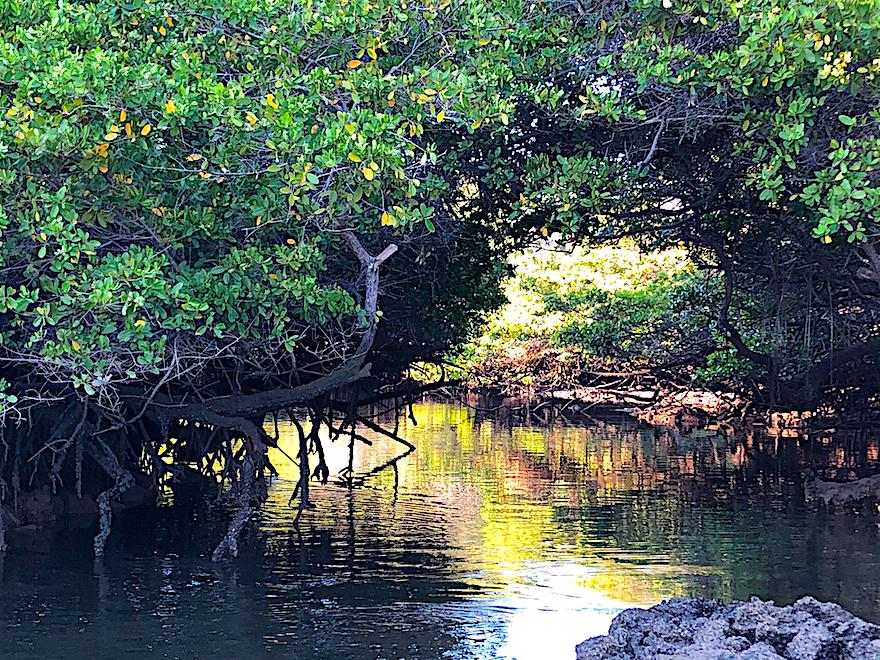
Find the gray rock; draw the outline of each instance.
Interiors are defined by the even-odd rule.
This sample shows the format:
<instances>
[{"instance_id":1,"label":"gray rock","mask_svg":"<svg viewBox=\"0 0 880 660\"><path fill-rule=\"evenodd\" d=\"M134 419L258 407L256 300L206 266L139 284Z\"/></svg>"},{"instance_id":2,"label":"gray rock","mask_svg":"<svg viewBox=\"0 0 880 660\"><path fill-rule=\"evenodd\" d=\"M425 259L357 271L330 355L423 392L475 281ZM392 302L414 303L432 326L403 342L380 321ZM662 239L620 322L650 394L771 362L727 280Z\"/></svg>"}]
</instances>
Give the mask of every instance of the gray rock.
<instances>
[{"instance_id":1,"label":"gray rock","mask_svg":"<svg viewBox=\"0 0 880 660\"><path fill-rule=\"evenodd\" d=\"M764 642L758 642L739 654L735 656L736 660L784 660L783 656L778 655L771 646Z\"/></svg>"},{"instance_id":2,"label":"gray rock","mask_svg":"<svg viewBox=\"0 0 880 660\"><path fill-rule=\"evenodd\" d=\"M821 602L806 596L790 606L778 607L772 602L753 598L747 602L722 603L703 599L671 599L649 609L629 609L622 612L612 622L608 635L589 639L577 646L577 660L826 660L880 660L880 627L855 617L837 604Z\"/></svg>"}]
</instances>

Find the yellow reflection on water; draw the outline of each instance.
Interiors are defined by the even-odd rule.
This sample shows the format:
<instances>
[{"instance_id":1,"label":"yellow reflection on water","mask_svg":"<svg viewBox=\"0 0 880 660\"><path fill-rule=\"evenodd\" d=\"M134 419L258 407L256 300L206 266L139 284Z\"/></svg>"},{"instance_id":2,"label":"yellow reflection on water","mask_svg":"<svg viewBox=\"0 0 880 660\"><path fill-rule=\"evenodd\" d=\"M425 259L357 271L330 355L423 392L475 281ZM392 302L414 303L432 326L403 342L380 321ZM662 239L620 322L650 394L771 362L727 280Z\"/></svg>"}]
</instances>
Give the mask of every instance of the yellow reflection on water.
<instances>
[{"instance_id":1,"label":"yellow reflection on water","mask_svg":"<svg viewBox=\"0 0 880 660\"><path fill-rule=\"evenodd\" d=\"M399 492L427 495L445 509L445 542L478 571L489 571L502 590L515 594L530 566L537 562L573 561L589 570L555 575L555 589L572 589L588 600L611 600L619 607L654 603L683 591L669 562L646 562L643 553L613 547L620 542L608 536L619 531L603 529L578 519L585 507L612 500L616 493L649 492L664 483L671 464L678 473L692 473L694 468L687 458L676 458L664 453L671 439L649 431L559 426L543 428L508 425L479 417L473 410L455 403L424 402L414 406L415 425L408 419L400 419L400 434L418 448L398 463L396 473L390 468L368 478L368 485L391 491L396 483ZM362 476L402 452L404 447L368 430L358 431L373 441L373 446L355 445L355 471ZM345 439L330 443L325 437L324 448L332 476L347 466L349 448ZM292 482L298 478L297 468L277 450L270 455L283 481ZM289 423L280 423L280 446L293 457L297 451L297 430ZM718 567L688 566L688 575L718 571ZM318 493L315 504L322 506Z\"/></svg>"},{"instance_id":2,"label":"yellow reflection on water","mask_svg":"<svg viewBox=\"0 0 880 660\"><path fill-rule=\"evenodd\" d=\"M876 589L866 573L874 563L843 560L857 543L862 557L874 557L871 533L841 535L808 521L802 511L782 512L755 506L734 492L747 470L761 467L759 449L709 434L688 436L623 422L597 423L589 427L522 425L501 411L488 415L456 403L424 402L413 407L417 424L401 418L399 433L417 448L395 464L375 472L405 448L368 430L358 430L375 443L370 448L357 443L353 468L365 484L350 491L342 485L312 486L312 498L318 508L303 515L306 536L323 534L322 561L343 571L349 579L392 584L426 583L461 631L451 658L574 658L573 647L587 636L604 633L615 614L627 606L649 606L671 596L688 595L741 599L753 594L790 602L805 593L816 593L836 601L858 592L849 602L872 612ZM294 513L287 503L298 475L296 467L278 451L270 455L280 474L261 517L271 552L284 553ZM324 443L332 481L348 463L348 442ZM297 436L290 423L281 425L281 447L295 457ZM761 498L782 497L763 482ZM814 562L815 547L826 557Z\"/></svg>"},{"instance_id":3,"label":"yellow reflection on water","mask_svg":"<svg viewBox=\"0 0 880 660\"><path fill-rule=\"evenodd\" d=\"M783 498L785 481L779 479L778 442L766 453L767 438L755 433L732 443L710 434L686 436L633 424L608 422L585 427L523 425L503 411L487 414L453 403L420 403L413 408L417 423L402 417L399 433L418 448L394 465L374 472L403 451L405 447L362 428L374 446L356 445L354 467L365 487L312 486L312 498L319 509L304 514L306 552L295 547L294 511L288 504L299 470L281 451L271 450L271 458L280 475L260 516L267 557L298 560L290 573L280 571L278 584L287 589L305 571L322 571L328 565L352 581L424 582L444 593L437 599L453 608L465 601L474 607L472 621L492 620L507 631L502 645L479 657L531 657L524 630L569 649L590 631L600 631L623 606L649 605L675 595L743 598L753 594L790 601L808 592L842 602L876 620L878 597L871 567L876 565L876 527L854 528L849 517L841 530L811 517ZM877 461L877 438L870 437L862 450L819 441L815 444L830 466L855 465L861 450L868 461ZM333 480L348 463L349 449L346 439L332 443L325 437L324 447ZM280 424L280 445L291 456L298 454L296 429L290 422ZM560 622L577 618L580 623L566 631ZM485 631L475 630L464 636L479 640ZM772 505L786 501L786 511ZM796 443L789 450L804 452Z\"/></svg>"}]
</instances>

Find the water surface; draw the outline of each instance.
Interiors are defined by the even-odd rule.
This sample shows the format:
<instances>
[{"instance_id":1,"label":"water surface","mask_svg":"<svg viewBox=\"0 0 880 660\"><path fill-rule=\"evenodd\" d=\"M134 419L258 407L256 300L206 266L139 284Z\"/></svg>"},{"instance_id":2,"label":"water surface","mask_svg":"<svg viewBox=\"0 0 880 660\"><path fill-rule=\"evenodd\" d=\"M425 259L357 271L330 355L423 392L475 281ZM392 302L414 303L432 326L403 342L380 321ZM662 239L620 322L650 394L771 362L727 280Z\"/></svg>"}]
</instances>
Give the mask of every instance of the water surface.
<instances>
[{"instance_id":1,"label":"water surface","mask_svg":"<svg viewBox=\"0 0 880 660\"><path fill-rule=\"evenodd\" d=\"M876 438L842 443L830 438L727 438L704 432L685 436L616 419L585 426L527 426L504 414L484 415L457 403L424 403L414 407L418 426L403 421L402 432L418 449L394 465L369 474L400 452L400 446L372 435L375 445L356 449L356 469L364 484L351 490L341 485L312 486L318 509L306 513L297 532L289 502L296 468L278 453L273 458L280 474L237 562L215 567L206 558L223 532L225 511L215 506L173 506L117 516L106 560L96 566L89 558L88 534L71 532L8 555L0 573L0 658L240 658L574 658L574 644L606 631L612 617L625 607L652 605L669 596L696 595L729 599L755 595L787 603L805 594L836 601L870 620L880 621L880 583L875 576L880 554L880 529L874 516L861 514L829 515L810 511L803 505L798 475L803 464L856 467L878 462ZM348 461L348 446L328 446L330 468L337 473ZM291 428L283 427L283 439L293 453Z\"/></svg>"}]
</instances>

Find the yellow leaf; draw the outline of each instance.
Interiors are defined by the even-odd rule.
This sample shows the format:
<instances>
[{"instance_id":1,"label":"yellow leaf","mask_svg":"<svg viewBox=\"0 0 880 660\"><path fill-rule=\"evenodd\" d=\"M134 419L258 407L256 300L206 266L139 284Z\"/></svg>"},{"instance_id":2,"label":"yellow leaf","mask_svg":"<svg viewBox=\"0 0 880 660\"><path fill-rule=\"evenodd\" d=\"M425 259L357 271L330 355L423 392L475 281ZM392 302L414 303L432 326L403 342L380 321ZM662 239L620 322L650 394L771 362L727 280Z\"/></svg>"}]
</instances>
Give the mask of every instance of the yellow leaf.
<instances>
[{"instance_id":1,"label":"yellow leaf","mask_svg":"<svg viewBox=\"0 0 880 660\"><path fill-rule=\"evenodd\" d=\"M543 236L546 237L549 235L549 231L547 227L545 226L546 227L542 227L540 231Z\"/></svg>"},{"instance_id":2,"label":"yellow leaf","mask_svg":"<svg viewBox=\"0 0 880 660\"><path fill-rule=\"evenodd\" d=\"M36 104L40 104L44 101L43 100L41 97L37 96L32 98Z\"/></svg>"},{"instance_id":3,"label":"yellow leaf","mask_svg":"<svg viewBox=\"0 0 880 660\"><path fill-rule=\"evenodd\" d=\"M354 69L358 67L362 64L362 61L358 59L352 59L347 62L346 66L350 69Z\"/></svg>"},{"instance_id":4,"label":"yellow leaf","mask_svg":"<svg viewBox=\"0 0 880 660\"><path fill-rule=\"evenodd\" d=\"M164 26L160 26L158 31L159 31L160 34L164 36L167 34L167 31Z\"/></svg>"},{"instance_id":5,"label":"yellow leaf","mask_svg":"<svg viewBox=\"0 0 880 660\"><path fill-rule=\"evenodd\" d=\"M77 341L73 340L71 343L72 348L76 351L79 351L81 347L81 346Z\"/></svg>"},{"instance_id":6,"label":"yellow leaf","mask_svg":"<svg viewBox=\"0 0 880 660\"><path fill-rule=\"evenodd\" d=\"M367 166L364 166L361 171L362 171L363 175L368 181L373 181L375 174L374 170Z\"/></svg>"},{"instance_id":7,"label":"yellow leaf","mask_svg":"<svg viewBox=\"0 0 880 660\"><path fill-rule=\"evenodd\" d=\"M823 242L827 244L832 242L832 237L827 235L822 238Z\"/></svg>"},{"instance_id":8,"label":"yellow leaf","mask_svg":"<svg viewBox=\"0 0 880 660\"><path fill-rule=\"evenodd\" d=\"M256 116L253 112L248 111L246 115L246 119L251 126L255 125L256 124L258 120Z\"/></svg>"},{"instance_id":9,"label":"yellow leaf","mask_svg":"<svg viewBox=\"0 0 880 660\"><path fill-rule=\"evenodd\" d=\"M509 123L509 118L507 114L505 113L501 113L500 118L503 125L507 126Z\"/></svg>"},{"instance_id":10,"label":"yellow leaf","mask_svg":"<svg viewBox=\"0 0 880 660\"><path fill-rule=\"evenodd\" d=\"M165 103L165 109L167 113L174 113L176 110L176 106L173 100L170 100Z\"/></svg>"},{"instance_id":11,"label":"yellow leaf","mask_svg":"<svg viewBox=\"0 0 880 660\"><path fill-rule=\"evenodd\" d=\"M211 174L208 173L203 171L201 171L198 173L200 177L206 180L211 179Z\"/></svg>"},{"instance_id":12,"label":"yellow leaf","mask_svg":"<svg viewBox=\"0 0 880 660\"><path fill-rule=\"evenodd\" d=\"M471 123L471 128L475 130L480 127L480 126L482 122L481 118L476 120Z\"/></svg>"},{"instance_id":13,"label":"yellow leaf","mask_svg":"<svg viewBox=\"0 0 880 660\"><path fill-rule=\"evenodd\" d=\"M103 173L107 173L108 172L108 168L109 167L101 165L103 166L99 166L99 172Z\"/></svg>"},{"instance_id":14,"label":"yellow leaf","mask_svg":"<svg viewBox=\"0 0 880 660\"><path fill-rule=\"evenodd\" d=\"M108 153L108 143L104 142L95 147L95 153L104 158L106 158Z\"/></svg>"},{"instance_id":15,"label":"yellow leaf","mask_svg":"<svg viewBox=\"0 0 880 660\"><path fill-rule=\"evenodd\" d=\"M125 127L125 132L128 137L132 137L132 127L130 122L126 122Z\"/></svg>"},{"instance_id":16,"label":"yellow leaf","mask_svg":"<svg viewBox=\"0 0 880 660\"><path fill-rule=\"evenodd\" d=\"M169 15L166 19L168 26L173 26L173 20Z\"/></svg>"},{"instance_id":17,"label":"yellow leaf","mask_svg":"<svg viewBox=\"0 0 880 660\"><path fill-rule=\"evenodd\" d=\"M353 134L356 132L356 127L353 123L349 123L344 126L344 128L348 133Z\"/></svg>"},{"instance_id":18,"label":"yellow leaf","mask_svg":"<svg viewBox=\"0 0 880 660\"><path fill-rule=\"evenodd\" d=\"M197 153L192 153L187 157L187 161L192 162L201 160L202 156L201 154Z\"/></svg>"},{"instance_id":19,"label":"yellow leaf","mask_svg":"<svg viewBox=\"0 0 880 660\"><path fill-rule=\"evenodd\" d=\"M603 18L600 22L600 30L605 31L607 28L607 24L605 20Z\"/></svg>"},{"instance_id":20,"label":"yellow leaf","mask_svg":"<svg viewBox=\"0 0 880 660\"><path fill-rule=\"evenodd\" d=\"M151 209L151 212L155 215L161 218L164 214L163 208L155 207Z\"/></svg>"},{"instance_id":21,"label":"yellow leaf","mask_svg":"<svg viewBox=\"0 0 880 660\"><path fill-rule=\"evenodd\" d=\"M110 133L105 134L104 139L109 142L114 140L118 137L118 133L114 132L110 132Z\"/></svg>"},{"instance_id":22,"label":"yellow leaf","mask_svg":"<svg viewBox=\"0 0 880 660\"><path fill-rule=\"evenodd\" d=\"M436 90L435 90L431 88L426 88L423 90L423 94L427 96L432 96L437 94Z\"/></svg>"},{"instance_id":23,"label":"yellow leaf","mask_svg":"<svg viewBox=\"0 0 880 660\"><path fill-rule=\"evenodd\" d=\"M267 105L278 111L279 106L276 100L275 95L270 93L265 98Z\"/></svg>"},{"instance_id":24,"label":"yellow leaf","mask_svg":"<svg viewBox=\"0 0 880 660\"><path fill-rule=\"evenodd\" d=\"M438 123L442 122L444 120L445 116L445 111L442 111L437 114L436 119Z\"/></svg>"},{"instance_id":25,"label":"yellow leaf","mask_svg":"<svg viewBox=\"0 0 880 660\"><path fill-rule=\"evenodd\" d=\"M379 167L377 163L371 161L369 164L369 167L375 171L379 171Z\"/></svg>"},{"instance_id":26,"label":"yellow leaf","mask_svg":"<svg viewBox=\"0 0 880 660\"><path fill-rule=\"evenodd\" d=\"M288 238L285 242L289 245L295 245L296 243L296 241L292 238Z\"/></svg>"},{"instance_id":27,"label":"yellow leaf","mask_svg":"<svg viewBox=\"0 0 880 660\"><path fill-rule=\"evenodd\" d=\"M761 85L763 86L761 87L766 87L769 81L768 77L765 77L762 81Z\"/></svg>"},{"instance_id":28,"label":"yellow leaf","mask_svg":"<svg viewBox=\"0 0 880 660\"><path fill-rule=\"evenodd\" d=\"M743 131L747 131L750 125L750 121L751 120L747 119L742 123L742 129Z\"/></svg>"},{"instance_id":29,"label":"yellow leaf","mask_svg":"<svg viewBox=\"0 0 880 660\"><path fill-rule=\"evenodd\" d=\"M349 160L353 161L354 162L361 162L362 159L356 154L352 152L351 151L348 155Z\"/></svg>"},{"instance_id":30,"label":"yellow leaf","mask_svg":"<svg viewBox=\"0 0 880 660\"><path fill-rule=\"evenodd\" d=\"M152 129L151 124L148 123L143 126L140 132L141 136L146 136L150 133L151 129Z\"/></svg>"},{"instance_id":31,"label":"yellow leaf","mask_svg":"<svg viewBox=\"0 0 880 660\"><path fill-rule=\"evenodd\" d=\"M385 226L394 224L394 219L387 211L383 211L381 218L381 225Z\"/></svg>"},{"instance_id":32,"label":"yellow leaf","mask_svg":"<svg viewBox=\"0 0 880 660\"><path fill-rule=\"evenodd\" d=\"M16 115L18 111L16 108L12 107L7 110L6 115L7 118L10 118Z\"/></svg>"},{"instance_id":33,"label":"yellow leaf","mask_svg":"<svg viewBox=\"0 0 880 660\"><path fill-rule=\"evenodd\" d=\"M590 102L590 99L584 95L579 95L578 98L582 103L587 104Z\"/></svg>"},{"instance_id":34,"label":"yellow leaf","mask_svg":"<svg viewBox=\"0 0 880 660\"><path fill-rule=\"evenodd\" d=\"M142 319L139 319L135 321L134 326L138 328L143 327L146 323L146 321Z\"/></svg>"},{"instance_id":35,"label":"yellow leaf","mask_svg":"<svg viewBox=\"0 0 880 660\"><path fill-rule=\"evenodd\" d=\"M272 273L268 276L273 280L277 280L278 279L278 275L274 273Z\"/></svg>"}]
</instances>

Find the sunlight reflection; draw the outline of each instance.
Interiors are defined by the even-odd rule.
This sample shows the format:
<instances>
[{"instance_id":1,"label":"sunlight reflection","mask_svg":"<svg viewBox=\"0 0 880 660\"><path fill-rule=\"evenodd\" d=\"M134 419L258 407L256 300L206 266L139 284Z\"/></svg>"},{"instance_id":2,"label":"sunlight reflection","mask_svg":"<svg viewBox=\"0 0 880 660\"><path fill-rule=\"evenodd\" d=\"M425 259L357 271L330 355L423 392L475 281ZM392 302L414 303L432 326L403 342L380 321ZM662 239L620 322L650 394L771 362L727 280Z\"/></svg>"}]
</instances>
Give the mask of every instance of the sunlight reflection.
<instances>
[{"instance_id":1,"label":"sunlight reflection","mask_svg":"<svg viewBox=\"0 0 880 660\"><path fill-rule=\"evenodd\" d=\"M520 660L539 660L572 657L574 647L588 637L606 633L613 617L625 608L655 604L653 600L646 601L626 602L611 598L597 590L583 585L601 569L584 566L575 562L561 562L555 563L536 562L524 564L506 594L492 603L511 611L505 633L505 641L497 651L499 657Z\"/></svg>"},{"instance_id":2,"label":"sunlight reflection","mask_svg":"<svg viewBox=\"0 0 880 660\"><path fill-rule=\"evenodd\" d=\"M587 428L569 426L527 427L482 417L464 406L447 403L421 403L413 407L418 424L400 420L400 434L418 449L398 462L396 470L370 471L401 453L401 446L368 430L359 429L374 445L355 445L355 475L367 475L366 488L314 487L313 498L319 508L304 515L306 524L328 529L320 550L329 566L344 562L361 580L393 573L438 584L433 572L446 565L458 581L448 585L447 600L431 595L423 606L457 630L458 644L445 655L451 658L515 658L519 660L574 657L574 646L588 637L605 633L613 617L624 608L657 604L661 599L682 595L728 596L767 592L765 580L775 572L749 563L783 545L795 553L797 540L718 510L694 505L700 497L713 498L730 486L732 475L753 468L756 449L740 444L731 449L721 435L682 436L672 431L608 422ZM271 457L281 476L271 493L265 517L271 539L290 524L288 500L298 473L294 464L275 450ZM332 480L348 463L348 444L345 438L324 445ZM280 424L280 446L295 456L297 432L289 422ZM723 485L721 492L707 487L712 479Z\"/></svg>"}]
</instances>

